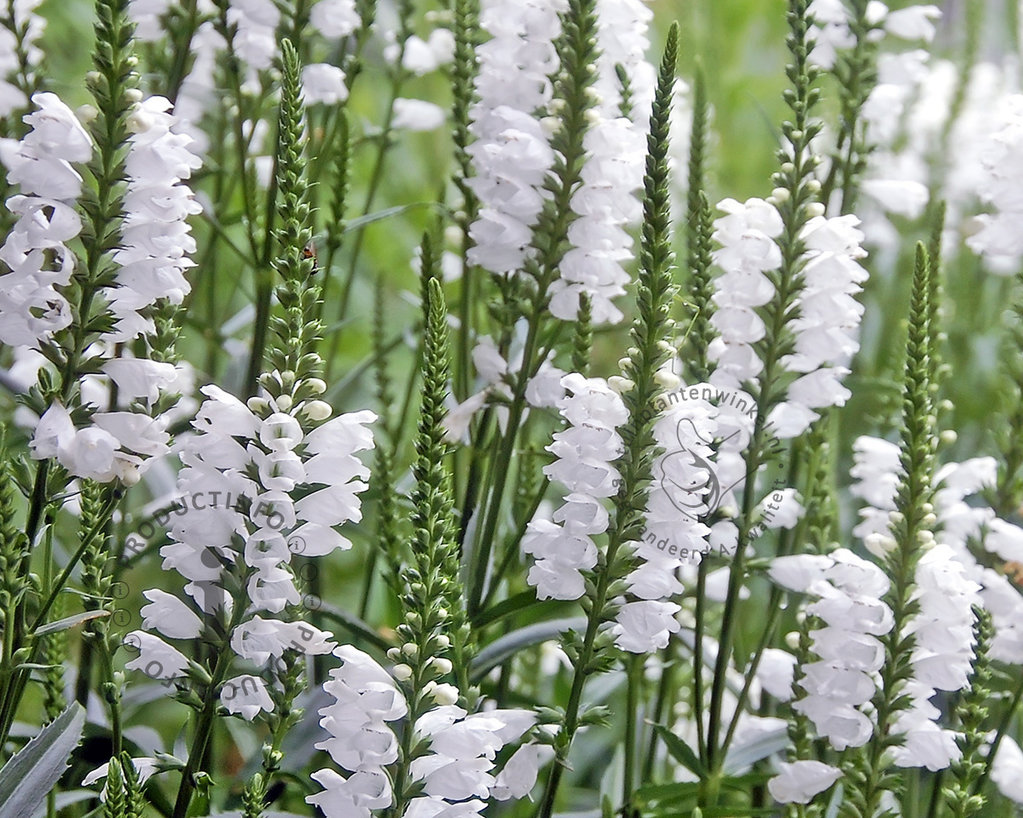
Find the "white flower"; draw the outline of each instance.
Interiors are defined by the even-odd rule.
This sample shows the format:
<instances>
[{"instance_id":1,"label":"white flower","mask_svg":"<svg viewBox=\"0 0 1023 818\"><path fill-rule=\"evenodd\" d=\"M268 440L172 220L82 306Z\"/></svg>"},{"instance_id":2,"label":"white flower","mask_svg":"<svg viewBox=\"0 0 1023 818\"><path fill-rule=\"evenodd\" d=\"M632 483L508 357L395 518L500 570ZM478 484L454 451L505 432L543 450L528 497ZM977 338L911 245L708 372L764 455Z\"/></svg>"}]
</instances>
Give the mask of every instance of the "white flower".
<instances>
[{"instance_id":1,"label":"white flower","mask_svg":"<svg viewBox=\"0 0 1023 818\"><path fill-rule=\"evenodd\" d=\"M516 750L504 765L491 790L491 796L499 800L520 799L526 797L535 785L540 766L553 752L548 746L536 744L524 744Z\"/></svg>"},{"instance_id":2,"label":"white flower","mask_svg":"<svg viewBox=\"0 0 1023 818\"><path fill-rule=\"evenodd\" d=\"M737 388L760 373L762 364L751 346L763 334L763 324L750 308L766 305L774 296L774 287L764 273L778 267L782 262L780 250L774 239L781 234L783 227L781 218L774 206L761 199L749 199L743 204L729 198L717 204L724 215L715 221L713 239L721 245L713 254L715 262L725 273L714 280L715 293L712 297L716 307L712 321L719 334L708 348L708 358L717 364L711 381L717 386Z\"/></svg>"},{"instance_id":3,"label":"white flower","mask_svg":"<svg viewBox=\"0 0 1023 818\"><path fill-rule=\"evenodd\" d=\"M405 43L401 66L419 77L436 70L441 66L450 62L454 56L455 42L453 33L449 29L439 28L432 31L426 41L415 35L410 36Z\"/></svg>"},{"instance_id":4,"label":"white flower","mask_svg":"<svg viewBox=\"0 0 1023 818\"><path fill-rule=\"evenodd\" d=\"M766 648L762 653L756 676L762 687L772 696L780 701L789 701L792 696L792 688L796 657L785 651L774 648Z\"/></svg>"},{"instance_id":5,"label":"white flower","mask_svg":"<svg viewBox=\"0 0 1023 818\"><path fill-rule=\"evenodd\" d=\"M910 218L917 218L922 214L930 195L925 185L917 181L894 179L865 179L861 184L861 188L864 193L878 201L887 211Z\"/></svg>"},{"instance_id":6,"label":"white flower","mask_svg":"<svg viewBox=\"0 0 1023 818\"><path fill-rule=\"evenodd\" d=\"M991 778L1002 795L1018 804L1023 804L1023 752L1015 740L1009 735L1003 735L992 764L991 773Z\"/></svg>"},{"instance_id":7,"label":"white flower","mask_svg":"<svg viewBox=\"0 0 1023 818\"><path fill-rule=\"evenodd\" d=\"M469 261L494 273L506 275L519 270L530 251L531 230L542 207L541 187L555 158L535 113L544 110L553 97L549 76L558 65L554 42L560 32L559 13L567 7L563 0L547 2L520 2L516 0L486 0L481 6L480 27L493 36L476 49L480 67L475 80L478 101L471 111L471 131L477 140L468 148L476 174L469 182L481 205L476 220L469 229L475 245L469 252Z\"/></svg>"},{"instance_id":8,"label":"white flower","mask_svg":"<svg viewBox=\"0 0 1023 818\"><path fill-rule=\"evenodd\" d=\"M154 42L160 40L165 34L161 18L167 13L171 6L171 0L129 0L128 10L129 16L135 24L134 38L142 42Z\"/></svg>"},{"instance_id":9,"label":"white flower","mask_svg":"<svg viewBox=\"0 0 1023 818\"><path fill-rule=\"evenodd\" d=\"M143 631L135 630L124 637L124 645L139 650L139 656L125 664L126 669L140 671L153 679L169 680L185 676L189 665L188 659L181 653L157 637Z\"/></svg>"},{"instance_id":10,"label":"white flower","mask_svg":"<svg viewBox=\"0 0 1023 818\"><path fill-rule=\"evenodd\" d=\"M310 25L323 36L330 39L345 37L356 31L360 25L361 21L357 12L355 0L320 0L312 6L310 13Z\"/></svg>"},{"instance_id":11,"label":"white flower","mask_svg":"<svg viewBox=\"0 0 1023 818\"><path fill-rule=\"evenodd\" d=\"M126 397L135 398L143 398L150 403L155 402L161 393L165 391L177 379L177 372L174 364L143 359L129 358L118 358L106 361L101 368L117 385L119 393Z\"/></svg>"},{"instance_id":12,"label":"white flower","mask_svg":"<svg viewBox=\"0 0 1023 818\"><path fill-rule=\"evenodd\" d=\"M352 773L347 779L330 769L321 769L310 776L325 788L322 791L306 798L307 802L315 805L329 818L369 818L372 814L371 810L387 808L393 802L390 781L385 773L377 770L363 770Z\"/></svg>"},{"instance_id":13,"label":"white flower","mask_svg":"<svg viewBox=\"0 0 1023 818\"><path fill-rule=\"evenodd\" d=\"M301 81L303 96L306 104L313 104L322 103L331 105L346 101L348 95L348 89L346 83L346 76L343 70L336 66L324 63L312 63L304 66L302 70Z\"/></svg>"},{"instance_id":14,"label":"white flower","mask_svg":"<svg viewBox=\"0 0 1023 818\"><path fill-rule=\"evenodd\" d=\"M884 21L884 28L889 34L903 39L932 41L935 34L935 25L933 21L940 19L942 14L939 8L933 5L915 5L888 13Z\"/></svg>"},{"instance_id":15,"label":"white flower","mask_svg":"<svg viewBox=\"0 0 1023 818\"><path fill-rule=\"evenodd\" d=\"M447 116L446 112L439 106L433 103L417 99L397 98L394 102L392 125L395 129L404 129L414 131L428 131L437 129L445 123Z\"/></svg>"},{"instance_id":16,"label":"white flower","mask_svg":"<svg viewBox=\"0 0 1023 818\"><path fill-rule=\"evenodd\" d=\"M612 463L622 452L622 440L615 427L627 420L627 411L620 397L601 379L586 379L574 372L560 379L567 394L557 403L562 415L570 425L563 431L555 433L548 449L557 459L544 468L545 473L567 489L563 504L550 520L540 517L530 522L522 542L523 552L534 555L535 561L527 576L527 582L537 588L538 598L577 599L585 592L582 572L594 568L597 560L597 548L590 537L606 531L609 518L599 499L610 497L617 491L620 475Z\"/></svg>"},{"instance_id":17,"label":"white flower","mask_svg":"<svg viewBox=\"0 0 1023 818\"><path fill-rule=\"evenodd\" d=\"M137 783L141 787L157 772L158 766L157 759L149 757L141 757L130 759L137 776ZM109 762L94 769L83 778L82 785L89 786L101 780L106 781L109 774ZM107 786L105 782L100 793L100 800L105 802L107 795Z\"/></svg>"},{"instance_id":18,"label":"white flower","mask_svg":"<svg viewBox=\"0 0 1023 818\"><path fill-rule=\"evenodd\" d=\"M775 491L763 499L758 509L765 527L769 529L783 528L792 529L803 515L804 509L797 499L797 493L795 489L788 488Z\"/></svg>"},{"instance_id":19,"label":"white flower","mask_svg":"<svg viewBox=\"0 0 1023 818\"><path fill-rule=\"evenodd\" d=\"M277 52L275 33L280 20L280 12L273 0L230 0L227 15L228 24L237 26L233 44L236 53L252 70L269 69Z\"/></svg>"},{"instance_id":20,"label":"white flower","mask_svg":"<svg viewBox=\"0 0 1023 818\"><path fill-rule=\"evenodd\" d=\"M141 612L144 628L158 631L165 636L176 639L193 639L199 636L203 628L203 623L187 604L170 594L158 589L143 591L143 596L151 603L142 607Z\"/></svg>"},{"instance_id":21,"label":"white flower","mask_svg":"<svg viewBox=\"0 0 1023 818\"><path fill-rule=\"evenodd\" d=\"M611 629L618 647L631 653L647 653L667 647L671 634L679 632L681 626L674 616L682 609L674 602L640 600L642 601L627 602L617 611L615 623Z\"/></svg>"},{"instance_id":22,"label":"white flower","mask_svg":"<svg viewBox=\"0 0 1023 818\"><path fill-rule=\"evenodd\" d=\"M250 675L241 675L226 681L220 691L220 700L229 713L239 714L248 721L252 721L260 711L271 712L275 706L267 690L265 683L261 678Z\"/></svg>"},{"instance_id":23,"label":"white flower","mask_svg":"<svg viewBox=\"0 0 1023 818\"><path fill-rule=\"evenodd\" d=\"M780 772L768 781L768 789L774 799L781 803L789 803L808 804L813 797L827 789L842 776L841 769L812 760L800 760L792 763L779 762Z\"/></svg>"}]
</instances>

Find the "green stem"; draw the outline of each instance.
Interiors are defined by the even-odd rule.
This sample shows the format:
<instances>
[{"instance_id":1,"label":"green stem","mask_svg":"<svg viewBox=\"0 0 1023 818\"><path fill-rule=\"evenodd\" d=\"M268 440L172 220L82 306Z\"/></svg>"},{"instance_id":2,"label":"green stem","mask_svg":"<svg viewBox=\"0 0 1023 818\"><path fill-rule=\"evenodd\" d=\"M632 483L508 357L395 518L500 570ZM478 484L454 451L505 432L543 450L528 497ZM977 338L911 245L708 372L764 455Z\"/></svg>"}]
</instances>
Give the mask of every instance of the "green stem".
<instances>
[{"instance_id":1,"label":"green stem","mask_svg":"<svg viewBox=\"0 0 1023 818\"><path fill-rule=\"evenodd\" d=\"M217 658L209 683L206 688L203 706L197 719L196 730L179 787L173 812L172 818L187 818L188 812L195 787L195 776L203 766L215 722L217 705L219 700L219 687L224 682L234 657L234 653L230 647L230 636L240 621L247 607L244 599L235 599L230 622L225 631L225 636L216 653Z\"/></svg>"},{"instance_id":2,"label":"green stem","mask_svg":"<svg viewBox=\"0 0 1023 818\"><path fill-rule=\"evenodd\" d=\"M638 814L632 804L635 782L635 772L639 745L638 722L640 707L640 695L643 684L644 656L636 654L630 657L627 662L627 702L624 747L623 789L621 814L623 818L636 818Z\"/></svg>"}]
</instances>

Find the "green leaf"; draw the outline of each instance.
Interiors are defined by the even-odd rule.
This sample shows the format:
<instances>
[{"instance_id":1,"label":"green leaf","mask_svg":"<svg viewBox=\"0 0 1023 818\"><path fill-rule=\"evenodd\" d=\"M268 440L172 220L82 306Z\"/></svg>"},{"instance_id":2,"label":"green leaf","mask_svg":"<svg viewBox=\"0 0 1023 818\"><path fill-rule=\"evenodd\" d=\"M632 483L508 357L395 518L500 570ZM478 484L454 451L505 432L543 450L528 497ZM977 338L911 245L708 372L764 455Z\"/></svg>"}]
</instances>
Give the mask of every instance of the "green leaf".
<instances>
[{"instance_id":1,"label":"green leaf","mask_svg":"<svg viewBox=\"0 0 1023 818\"><path fill-rule=\"evenodd\" d=\"M82 612L47 624L40 627L36 630L34 635L37 637L66 630L88 621L109 616L111 612L103 610Z\"/></svg>"},{"instance_id":2,"label":"green leaf","mask_svg":"<svg viewBox=\"0 0 1023 818\"><path fill-rule=\"evenodd\" d=\"M57 812L73 804L79 803L95 799L97 794L94 790L76 789L66 792L58 793L55 798L55 806ZM47 818L47 805L41 804L33 814L33 818Z\"/></svg>"},{"instance_id":3,"label":"green leaf","mask_svg":"<svg viewBox=\"0 0 1023 818\"><path fill-rule=\"evenodd\" d=\"M727 754L724 764L724 772L729 773L737 772L758 761L774 753L785 749L788 745L788 734L786 725L782 725L777 728L758 736L749 743L738 747L733 746Z\"/></svg>"},{"instance_id":4,"label":"green leaf","mask_svg":"<svg viewBox=\"0 0 1023 818\"><path fill-rule=\"evenodd\" d=\"M512 614L535 608L542 609L559 607L557 602L537 599L535 590L531 589L514 595L493 606L479 612L473 619L473 625L478 628L482 628Z\"/></svg>"},{"instance_id":5,"label":"green leaf","mask_svg":"<svg viewBox=\"0 0 1023 818\"><path fill-rule=\"evenodd\" d=\"M706 771L698 756L688 744L662 724L654 724L654 729L661 738L670 754L681 764L693 773L703 779L706 775Z\"/></svg>"},{"instance_id":6,"label":"green leaf","mask_svg":"<svg viewBox=\"0 0 1023 818\"><path fill-rule=\"evenodd\" d=\"M85 720L85 711L78 703L74 703L46 727L0 769L0 814L5 818L30 818L56 783L66 768L72 752L80 740Z\"/></svg>"},{"instance_id":7,"label":"green leaf","mask_svg":"<svg viewBox=\"0 0 1023 818\"><path fill-rule=\"evenodd\" d=\"M532 624L502 636L480 651L471 664L471 678L479 679L492 669L522 649L559 637L561 633L567 630L584 630L588 622L585 617L570 617Z\"/></svg>"},{"instance_id":8,"label":"green leaf","mask_svg":"<svg viewBox=\"0 0 1023 818\"><path fill-rule=\"evenodd\" d=\"M384 652L395 645L358 617L348 612L320 600L317 610L324 618L334 622L353 634L362 638Z\"/></svg>"},{"instance_id":9,"label":"green leaf","mask_svg":"<svg viewBox=\"0 0 1023 818\"><path fill-rule=\"evenodd\" d=\"M435 202L417 202L388 208L356 218L352 219L346 223L343 232L348 233L355 231L375 222L390 218L417 208L428 208L435 209L442 213L447 212L444 207Z\"/></svg>"},{"instance_id":10,"label":"green leaf","mask_svg":"<svg viewBox=\"0 0 1023 818\"><path fill-rule=\"evenodd\" d=\"M699 782L676 782L676 783L644 785L635 790L634 797L637 804L644 805L650 805L662 802L668 802L675 805L688 798L694 798L698 795L700 787Z\"/></svg>"}]
</instances>

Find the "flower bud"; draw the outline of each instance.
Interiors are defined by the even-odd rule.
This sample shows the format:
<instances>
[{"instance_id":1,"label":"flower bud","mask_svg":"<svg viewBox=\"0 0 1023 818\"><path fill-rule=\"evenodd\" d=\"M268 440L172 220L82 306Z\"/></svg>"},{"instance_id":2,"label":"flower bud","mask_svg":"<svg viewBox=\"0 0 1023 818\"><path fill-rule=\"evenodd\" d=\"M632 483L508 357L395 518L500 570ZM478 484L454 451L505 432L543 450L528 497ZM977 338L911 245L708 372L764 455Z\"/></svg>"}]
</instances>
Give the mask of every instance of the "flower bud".
<instances>
[{"instance_id":1,"label":"flower bud","mask_svg":"<svg viewBox=\"0 0 1023 818\"><path fill-rule=\"evenodd\" d=\"M453 669L452 661L442 657L433 657L428 664L440 674L445 675L451 673Z\"/></svg>"},{"instance_id":2,"label":"flower bud","mask_svg":"<svg viewBox=\"0 0 1023 818\"><path fill-rule=\"evenodd\" d=\"M314 400L306 403L303 408L303 413L309 420L316 421L325 420L331 416L333 410L329 404L323 401L318 400Z\"/></svg>"}]
</instances>

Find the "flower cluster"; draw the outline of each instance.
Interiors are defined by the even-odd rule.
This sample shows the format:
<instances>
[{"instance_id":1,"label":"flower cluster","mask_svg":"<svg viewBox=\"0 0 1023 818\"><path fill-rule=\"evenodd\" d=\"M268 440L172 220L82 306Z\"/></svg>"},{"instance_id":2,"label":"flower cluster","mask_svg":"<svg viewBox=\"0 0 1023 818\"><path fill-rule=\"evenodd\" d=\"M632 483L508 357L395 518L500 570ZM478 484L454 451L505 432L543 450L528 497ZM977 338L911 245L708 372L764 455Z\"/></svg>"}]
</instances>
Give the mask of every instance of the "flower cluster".
<instances>
[{"instance_id":1,"label":"flower cluster","mask_svg":"<svg viewBox=\"0 0 1023 818\"><path fill-rule=\"evenodd\" d=\"M408 774L421 794L410 799L401 814L402 818L429 818L440 815L478 816L489 799L522 798L534 785L542 752L534 743L519 747L498 772L495 768L497 752L519 740L535 722L534 714L521 710L490 710L470 714L464 709L448 702L430 710L402 729L414 731L411 746L420 748L414 758L406 759ZM408 717L407 701L390 674L370 656L354 648L342 645L333 652L344 664L333 670L323 688L335 701L320 710L320 724L330 736L317 744L347 776L325 767L312 776L324 789L306 799L320 808L328 818L369 818L373 810L391 807L394 803L389 767L400 759L399 741L389 724ZM443 699L443 686L436 685L435 699Z\"/></svg>"},{"instance_id":2,"label":"flower cluster","mask_svg":"<svg viewBox=\"0 0 1023 818\"><path fill-rule=\"evenodd\" d=\"M738 388L759 374L763 365L753 345L764 337L766 328L755 308L767 305L775 296L775 287L765 273L781 266L781 252L775 240L782 232L783 224L776 208L765 200L753 198L741 203L727 198L717 206L725 215L715 221L713 238L721 245L714 253L714 261L724 273L715 279L713 300L716 306L712 323L718 334L707 350L708 359L717 365L711 379L718 386Z\"/></svg>"},{"instance_id":3,"label":"flower cluster","mask_svg":"<svg viewBox=\"0 0 1023 818\"><path fill-rule=\"evenodd\" d=\"M390 781L384 768L398 759L398 744L395 734L386 724L407 716L407 704L390 675L368 655L350 646L338 646L333 654L342 660L341 666L331 670L329 679L322 687L335 701L320 710L320 724L330 736L316 745L318 749L325 750L336 764L349 772L348 778L327 767L312 774L312 778L323 786L324 790L308 797L308 802L317 805L328 818L369 818L372 810L391 806L392 796Z\"/></svg>"},{"instance_id":4,"label":"flower cluster","mask_svg":"<svg viewBox=\"0 0 1023 818\"><path fill-rule=\"evenodd\" d=\"M809 13L814 22L811 32L816 45L811 56L814 63L823 68L832 68L839 53L852 47L855 43L855 37L850 28L850 10L842 0L813 0L810 5ZM871 29L870 39L877 41L887 34L909 40L932 40L935 33L934 21L942 16L939 8L932 5L916 5L890 12L886 5L878 0L872 0L866 5L865 21Z\"/></svg>"},{"instance_id":5,"label":"flower cluster","mask_svg":"<svg viewBox=\"0 0 1023 818\"><path fill-rule=\"evenodd\" d=\"M189 255L196 248L186 219L201 210L184 182L200 162L188 149L189 137L172 132L176 123L166 99L155 97L138 103L128 120L132 133L125 162L126 186L120 246L113 255L118 266L113 285L100 291L113 326L85 351L91 359L109 359L93 365L116 387L118 402L138 411L92 413L88 426L62 403L54 401L41 417L34 434L33 451L37 458L54 457L74 476L108 482L116 478L127 484L135 483L148 460L168 452L167 416L152 417L152 408L161 394L172 392L182 373L170 362L133 357L116 346L143 336L150 339L156 329L150 310L159 303L180 304L190 288L183 271L192 265ZM48 98L40 102L57 112L49 116L50 127L59 128L48 138L55 139L70 131L69 145L78 145L78 154L68 159L86 161L90 144L85 132L58 100ZM41 201L40 207L51 208L51 220L72 223L76 234L81 224L69 201L52 198ZM113 403L95 375L82 379L82 404ZM40 260L47 248L68 269L57 284L66 284L74 258L65 245L40 246L35 253ZM81 179L65 158L63 182L55 167L50 182L67 186L63 195L78 191ZM10 175L17 178L23 171L16 157Z\"/></svg>"},{"instance_id":6,"label":"flower cluster","mask_svg":"<svg viewBox=\"0 0 1023 818\"><path fill-rule=\"evenodd\" d=\"M800 375L788 387L786 400L774 407L768 421L780 438L796 437L807 429L819 416L815 409L843 405L851 393L840 381L849 373L848 365L858 348L857 331L864 308L853 298L867 277L867 272L857 261L867 253L860 247L864 235L856 227L858 219L852 215L829 218L819 216L810 219L800 233L806 249L803 258L803 284L798 301L799 317L788 323L795 336L795 353L781 360L786 369Z\"/></svg>"},{"instance_id":7,"label":"flower cluster","mask_svg":"<svg viewBox=\"0 0 1023 818\"><path fill-rule=\"evenodd\" d=\"M967 502L967 498L995 485L997 466L993 458L981 457L958 463L946 463L935 475L934 513L941 531L941 544L951 549L951 556L963 570L962 582L980 584L980 601L991 615L995 633L990 652L993 657L1011 664L1023 664L1023 630L1019 626L1023 605L1023 597L1004 574L981 564L970 549L971 543L978 543L1006 564L1023 562L1023 528L998 517L991 508ZM894 545L889 528L900 471L897 446L881 439L863 436L855 441L852 493L867 502L859 511L861 521L853 533L864 539L866 548L882 558ZM965 622L967 614L964 607L959 613Z\"/></svg>"},{"instance_id":8,"label":"flower cluster","mask_svg":"<svg viewBox=\"0 0 1023 818\"><path fill-rule=\"evenodd\" d=\"M72 320L69 304L60 289L69 284L77 260L66 244L80 234L82 224L74 206L81 192L82 178L72 164L86 162L92 155L92 140L70 110L54 93L40 93L32 97L37 109L23 118L31 129L20 143L6 145L2 155L9 183L20 186L21 194L10 198L5 205L18 218L0 250L0 258L9 269L0 279L0 341L13 346L38 347L55 333L69 326Z\"/></svg>"},{"instance_id":9,"label":"flower cluster","mask_svg":"<svg viewBox=\"0 0 1023 818\"><path fill-rule=\"evenodd\" d=\"M533 114L544 110L553 98L549 76L558 65L553 42L560 30L559 12L565 9L565 2L490 0L482 4L480 24L493 38L478 48L479 71L476 81L478 101L471 111L471 131L476 140L468 149L477 174L468 182L479 201L479 215L469 230L475 246L469 250L469 261L494 273L506 275L521 269L531 241L531 230L542 208L542 184L555 159L540 121Z\"/></svg>"},{"instance_id":10,"label":"flower cluster","mask_svg":"<svg viewBox=\"0 0 1023 818\"><path fill-rule=\"evenodd\" d=\"M646 526L642 541L634 545L639 564L626 578L629 594L638 600L623 602L616 614L616 622L612 629L619 647L633 653L646 653L666 646L671 635L680 629L675 617L681 607L671 600L684 590L678 575L679 569L692 564L694 555L705 553L711 529L702 522L720 499L713 443L719 432L717 421L718 410L703 399L681 402L662 414L654 425L654 436L662 453L655 461L647 505Z\"/></svg>"},{"instance_id":11,"label":"flower cluster","mask_svg":"<svg viewBox=\"0 0 1023 818\"><path fill-rule=\"evenodd\" d=\"M935 544L928 548L917 563L915 575L916 589L914 596L920 609L904 630L914 636L914 648L911 660L914 676L903 691L911 698L911 705L899 713L894 722L893 731L905 735L905 741L893 750L895 763L900 766L923 766L932 771L946 768L961 755L954 733L936 724L941 711L929 701L939 691L955 692L966 686L973 659L973 605L979 602L979 586L965 578L963 565L956 559L952 548L943 544Z\"/></svg>"},{"instance_id":12,"label":"flower cluster","mask_svg":"<svg viewBox=\"0 0 1023 818\"><path fill-rule=\"evenodd\" d=\"M1017 259L1023 254L1023 240L1017 227L1023 214L1023 202L1020 198L1016 182L1020 177L1020 148L1023 143L1023 95L1014 95L1005 100L1005 123L985 141L980 157L986 174L979 187L979 194L993 207L994 213L978 216L979 229L966 241L972 250L989 256Z\"/></svg>"},{"instance_id":13,"label":"flower cluster","mask_svg":"<svg viewBox=\"0 0 1023 818\"><path fill-rule=\"evenodd\" d=\"M646 25L651 13L640 0L627 3L598 3L598 45L601 51L594 86L600 102L590 113L590 122L582 143L587 155L581 173L582 184L572 197L571 208L576 217L567 233L571 246L559 265L560 278L552 284L549 311L562 320L576 320L582 294L590 296L593 323L617 323L624 317L612 300L624 294L630 276L622 265L632 258L632 239L625 229L640 219L643 210L635 191L642 186L645 151L646 120L653 88L653 68L644 58L647 45ZM630 84L636 77L643 102L638 113L625 111L616 66L626 68Z\"/></svg>"},{"instance_id":14,"label":"flower cluster","mask_svg":"<svg viewBox=\"0 0 1023 818\"><path fill-rule=\"evenodd\" d=\"M881 569L841 547L828 555L806 554L774 558L769 573L773 581L789 590L818 598L806 607L806 613L822 621L824 626L811 632L811 649L818 659L801 666L802 677L798 683L807 694L795 702L792 708L810 718L819 734L837 750L862 746L872 735L872 724L862 707L870 702L877 689L873 675L884 662L885 650L878 637L887 634L893 626L893 612L881 598L889 589L889 580Z\"/></svg>"},{"instance_id":15,"label":"flower cluster","mask_svg":"<svg viewBox=\"0 0 1023 818\"><path fill-rule=\"evenodd\" d=\"M523 551L536 559L526 579L536 589L538 598L572 600L580 598L585 590L583 572L591 570L597 563L597 547L592 538L608 530L609 516L601 501L614 495L618 489L620 475L612 463L622 454L623 442L616 428L626 421L627 411L620 397L600 378L587 379L574 372L561 379L568 394L557 405L569 428L554 434L554 442L547 448L557 459L543 471L567 489L563 505L554 512L553 519L535 519L529 523L522 545Z\"/></svg>"},{"instance_id":16,"label":"flower cluster","mask_svg":"<svg viewBox=\"0 0 1023 818\"><path fill-rule=\"evenodd\" d=\"M628 101L632 109L628 116L636 123L644 126L648 119L656 81L656 70L647 58L650 45L648 30L653 14L648 5L649 0L597 0L599 58L597 62L598 72L593 86L600 100L600 108L605 115L612 116L622 112L624 96L615 66L621 66L628 81Z\"/></svg>"},{"instance_id":17,"label":"flower cluster","mask_svg":"<svg viewBox=\"0 0 1023 818\"><path fill-rule=\"evenodd\" d=\"M550 312L562 320L576 320L582 294L590 297L593 323L617 323L624 317L612 299L625 293L625 286L631 279L621 264L632 258L632 240L625 228L640 216L641 206L634 192L641 184L644 159L644 133L626 117L606 115L599 110L584 139L587 157L581 173L583 183L572 197L571 207L577 217L567 232L572 246L565 254L559 267L560 277L551 288Z\"/></svg>"},{"instance_id":18,"label":"flower cluster","mask_svg":"<svg viewBox=\"0 0 1023 818\"><path fill-rule=\"evenodd\" d=\"M246 405L213 385L202 390L206 397L193 424L199 433L183 442L178 489L182 496L251 498L248 507L228 501L192 504L188 513L177 518L169 532L173 542L161 549L165 569L174 569L189 582L184 588L200 612L237 623L230 634L230 645L237 656L258 665L291 649L310 654L328 653L333 646L324 634L306 623L285 620L279 614L302 601L291 565L293 553L315 558L352 545L335 527L362 518L357 495L367 487L361 480L369 474L355 454L373 447L372 435L365 426L376 418L368 411L345 414L321 423L330 411L323 401L309 400L292 405L286 394L275 401L255 397ZM170 638L163 619L153 616L151 626ZM240 599L246 610L234 610Z\"/></svg>"},{"instance_id":19,"label":"flower cluster","mask_svg":"<svg viewBox=\"0 0 1023 818\"><path fill-rule=\"evenodd\" d=\"M24 84L31 81L31 73L40 63L44 54L36 43L45 28L45 19L35 11L43 0L11 0L2 14L3 23L0 27L0 119L28 106Z\"/></svg>"},{"instance_id":20,"label":"flower cluster","mask_svg":"<svg viewBox=\"0 0 1023 818\"><path fill-rule=\"evenodd\" d=\"M124 217L121 246L113 256L119 267L115 286L106 290L105 295L116 322L114 330L103 337L107 342L118 343L154 333L155 326L144 310L162 299L178 306L191 289L183 272L194 264L190 257L196 247L187 218L202 211L185 181L202 163L190 149L191 137L175 132L176 119L170 111L171 103L163 97L150 97L137 104L128 121L132 134L125 166L128 182L124 200ZM134 393L131 397L142 397L150 392ZM123 390L129 384L118 382Z\"/></svg>"},{"instance_id":21,"label":"flower cluster","mask_svg":"<svg viewBox=\"0 0 1023 818\"><path fill-rule=\"evenodd\" d=\"M230 0L227 13L227 23L235 28L233 47L235 52L251 71L258 71L270 68L277 53L276 31L280 22L281 14L277 5L271 0Z\"/></svg>"}]
</instances>

